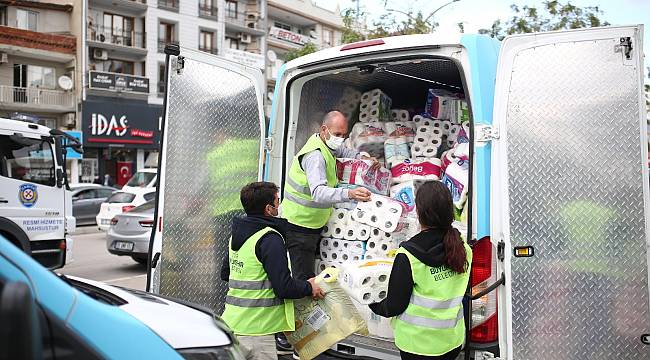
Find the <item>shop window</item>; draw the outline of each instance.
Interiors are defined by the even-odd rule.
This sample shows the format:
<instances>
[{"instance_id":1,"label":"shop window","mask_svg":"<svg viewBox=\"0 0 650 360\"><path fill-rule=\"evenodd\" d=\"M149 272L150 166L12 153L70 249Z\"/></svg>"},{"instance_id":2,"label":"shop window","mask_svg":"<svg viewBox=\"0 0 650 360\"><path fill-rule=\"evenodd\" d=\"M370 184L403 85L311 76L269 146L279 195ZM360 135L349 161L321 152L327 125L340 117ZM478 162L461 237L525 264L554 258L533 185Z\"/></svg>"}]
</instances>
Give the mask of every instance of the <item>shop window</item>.
<instances>
[{"instance_id":1,"label":"shop window","mask_svg":"<svg viewBox=\"0 0 650 360\"><path fill-rule=\"evenodd\" d=\"M37 31L38 13L33 11L22 9L16 9L16 27L20 29L28 30L33 31Z\"/></svg>"},{"instance_id":2,"label":"shop window","mask_svg":"<svg viewBox=\"0 0 650 360\"><path fill-rule=\"evenodd\" d=\"M15 135L0 135L0 176L6 177L22 181L30 182L50 186L55 186L55 171L53 154L51 144L44 140L27 138L27 137Z\"/></svg>"}]
</instances>

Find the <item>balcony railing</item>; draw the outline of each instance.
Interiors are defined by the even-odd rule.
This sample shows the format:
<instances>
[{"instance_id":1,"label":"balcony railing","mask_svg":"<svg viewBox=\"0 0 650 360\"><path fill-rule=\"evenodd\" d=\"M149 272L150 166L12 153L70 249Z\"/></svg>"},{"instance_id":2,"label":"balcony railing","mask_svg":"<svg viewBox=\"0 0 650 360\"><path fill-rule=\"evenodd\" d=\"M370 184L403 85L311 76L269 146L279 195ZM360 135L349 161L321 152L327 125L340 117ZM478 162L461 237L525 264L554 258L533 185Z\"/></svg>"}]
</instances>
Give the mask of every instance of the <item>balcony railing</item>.
<instances>
[{"instance_id":1,"label":"balcony railing","mask_svg":"<svg viewBox=\"0 0 650 360\"><path fill-rule=\"evenodd\" d=\"M164 53L165 46L168 44L178 44L178 42L174 41L158 40L158 52L160 53Z\"/></svg>"},{"instance_id":2,"label":"balcony railing","mask_svg":"<svg viewBox=\"0 0 650 360\"><path fill-rule=\"evenodd\" d=\"M75 105L74 93L65 91L55 90L50 90L31 87L20 87L0 85L0 103L9 104L41 105L44 106L57 106L73 108Z\"/></svg>"},{"instance_id":3,"label":"balcony railing","mask_svg":"<svg viewBox=\"0 0 650 360\"><path fill-rule=\"evenodd\" d=\"M218 52L216 47L208 48L203 48L199 47L199 51L206 52L211 54L215 54L215 56Z\"/></svg>"},{"instance_id":4,"label":"balcony railing","mask_svg":"<svg viewBox=\"0 0 650 360\"><path fill-rule=\"evenodd\" d=\"M199 16L207 18L212 18L216 19L218 15L217 8L217 7L211 5L199 4Z\"/></svg>"},{"instance_id":5,"label":"balcony railing","mask_svg":"<svg viewBox=\"0 0 650 360\"><path fill-rule=\"evenodd\" d=\"M108 27L93 25L94 26L89 26L87 35L89 40L92 41L107 43L129 47L140 48L145 48L145 34L143 33L132 31L121 31Z\"/></svg>"},{"instance_id":6,"label":"balcony railing","mask_svg":"<svg viewBox=\"0 0 650 360\"><path fill-rule=\"evenodd\" d=\"M179 0L158 0L158 7L161 8L177 12L179 11Z\"/></svg>"},{"instance_id":7,"label":"balcony railing","mask_svg":"<svg viewBox=\"0 0 650 360\"><path fill-rule=\"evenodd\" d=\"M225 21L228 23L234 24L239 26L253 29L257 29L259 25L260 27L259 21L256 17L244 12L238 11L233 11L225 8Z\"/></svg>"}]
</instances>

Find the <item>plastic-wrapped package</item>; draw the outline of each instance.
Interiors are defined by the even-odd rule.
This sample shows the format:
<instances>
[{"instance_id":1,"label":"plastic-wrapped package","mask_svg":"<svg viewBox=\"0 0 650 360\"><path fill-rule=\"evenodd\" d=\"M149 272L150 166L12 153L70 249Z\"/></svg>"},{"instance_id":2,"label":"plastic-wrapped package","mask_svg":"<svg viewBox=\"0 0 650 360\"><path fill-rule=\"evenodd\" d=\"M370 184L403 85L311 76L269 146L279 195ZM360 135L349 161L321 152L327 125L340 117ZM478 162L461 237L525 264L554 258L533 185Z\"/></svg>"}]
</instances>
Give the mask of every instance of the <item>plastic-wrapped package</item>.
<instances>
[{"instance_id":1,"label":"plastic-wrapped package","mask_svg":"<svg viewBox=\"0 0 650 360\"><path fill-rule=\"evenodd\" d=\"M391 175L390 171L382 167L376 169L372 169L372 161L368 160L340 158L336 160L337 177L343 184L357 185L362 186L377 194L388 194L390 183Z\"/></svg>"},{"instance_id":2,"label":"plastic-wrapped package","mask_svg":"<svg viewBox=\"0 0 650 360\"><path fill-rule=\"evenodd\" d=\"M462 209L467 197L469 174L469 161L459 159L459 160L453 162L447 166L442 181L449 189L451 192L454 205L458 209Z\"/></svg>"},{"instance_id":3,"label":"plastic-wrapped package","mask_svg":"<svg viewBox=\"0 0 650 360\"><path fill-rule=\"evenodd\" d=\"M327 295L323 299L314 300L309 297L294 300L294 306L296 326L294 332L286 332L287 338L303 360L311 360L329 348L336 343L354 333L368 335L367 325L364 320L359 314L355 306L346 292L337 281L338 271L332 268L328 268L316 277L316 281Z\"/></svg>"},{"instance_id":4,"label":"plastic-wrapped package","mask_svg":"<svg viewBox=\"0 0 650 360\"><path fill-rule=\"evenodd\" d=\"M391 168L392 180L393 184L414 180L421 180L425 181L434 180L440 180L442 172L442 161L436 158L430 158L428 159L416 159L414 160L408 159L400 163L395 165Z\"/></svg>"},{"instance_id":5,"label":"plastic-wrapped package","mask_svg":"<svg viewBox=\"0 0 650 360\"><path fill-rule=\"evenodd\" d=\"M373 194L372 193L370 201L366 202L359 202L356 208L352 213L352 217L355 221L378 228L386 232L394 232L405 210L405 206L402 202L392 199L389 197Z\"/></svg>"},{"instance_id":6,"label":"plastic-wrapped package","mask_svg":"<svg viewBox=\"0 0 650 360\"><path fill-rule=\"evenodd\" d=\"M392 267L392 259L378 259L376 260L365 260L347 263L343 265L339 277L339 283L352 299L362 304L368 304L381 301L387 296L388 281Z\"/></svg>"},{"instance_id":7,"label":"plastic-wrapped package","mask_svg":"<svg viewBox=\"0 0 650 360\"><path fill-rule=\"evenodd\" d=\"M457 94L443 89L429 89L425 107L425 113L430 116L436 119L451 119L453 105L452 100L458 99Z\"/></svg>"},{"instance_id":8,"label":"plastic-wrapped package","mask_svg":"<svg viewBox=\"0 0 650 360\"><path fill-rule=\"evenodd\" d=\"M384 158L384 143L387 137L384 127L384 123L378 122L363 123L359 122L354 125L350 134L351 146L359 151L364 151L377 158Z\"/></svg>"},{"instance_id":9,"label":"plastic-wrapped package","mask_svg":"<svg viewBox=\"0 0 650 360\"><path fill-rule=\"evenodd\" d=\"M368 122L383 121L390 121L392 117L391 107L392 103L392 99L382 91L379 89L374 89L362 94L359 107L359 121L366 123Z\"/></svg>"}]
</instances>

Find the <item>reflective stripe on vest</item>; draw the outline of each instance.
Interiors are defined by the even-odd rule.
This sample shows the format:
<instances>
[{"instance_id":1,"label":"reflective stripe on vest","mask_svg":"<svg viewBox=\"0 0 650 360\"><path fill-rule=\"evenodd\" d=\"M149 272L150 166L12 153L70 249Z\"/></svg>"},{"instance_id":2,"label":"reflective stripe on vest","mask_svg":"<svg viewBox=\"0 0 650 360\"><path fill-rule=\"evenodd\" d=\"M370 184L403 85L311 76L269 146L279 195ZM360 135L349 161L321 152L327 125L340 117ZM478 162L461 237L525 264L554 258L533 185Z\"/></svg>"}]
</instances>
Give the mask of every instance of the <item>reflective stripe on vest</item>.
<instances>
[{"instance_id":1,"label":"reflective stripe on vest","mask_svg":"<svg viewBox=\"0 0 650 360\"><path fill-rule=\"evenodd\" d=\"M268 233L275 233L281 236L278 232L270 227L265 227L249 237L237 251L232 249L232 238L229 244L228 264L230 271L228 286L229 287L225 303L225 310L222 317L235 334L253 336L273 334L278 332L295 330L295 322L293 304L292 299L281 299L276 296L264 267L255 254L256 243Z\"/></svg>"},{"instance_id":2,"label":"reflective stripe on vest","mask_svg":"<svg viewBox=\"0 0 650 360\"><path fill-rule=\"evenodd\" d=\"M458 322L463 320L464 316L462 306L458 311L457 317L454 319L443 320L439 320L403 313L397 317L398 319L407 323L423 327L434 329L442 329L453 328L457 326Z\"/></svg>"},{"instance_id":3,"label":"reflective stripe on vest","mask_svg":"<svg viewBox=\"0 0 650 360\"><path fill-rule=\"evenodd\" d=\"M462 304L463 296L457 297L450 300L444 301L439 301L430 299L413 294L410 299L410 303L416 305L432 309L447 309L456 307Z\"/></svg>"},{"instance_id":4,"label":"reflective stripe on vest","mask_svg":"<svg viewBox=\"0 0 650 360\"><path fill-rule=\"evenodd\" d=\"M314 134L308 138L307 142L297 154L293 158L284 186L284 197L282 203L282 215L292 224L312 229L318 229L325 225L329 219L332 211L332 206L318 203L314 201L308 184L307 175L300 164L300 160L302 156L313 151L319 151L323 157L325 162L327 186L334 187L337 185L336 166L336 160L331 151L323 142L318 134Z\"/></svg>"}]
</instances>

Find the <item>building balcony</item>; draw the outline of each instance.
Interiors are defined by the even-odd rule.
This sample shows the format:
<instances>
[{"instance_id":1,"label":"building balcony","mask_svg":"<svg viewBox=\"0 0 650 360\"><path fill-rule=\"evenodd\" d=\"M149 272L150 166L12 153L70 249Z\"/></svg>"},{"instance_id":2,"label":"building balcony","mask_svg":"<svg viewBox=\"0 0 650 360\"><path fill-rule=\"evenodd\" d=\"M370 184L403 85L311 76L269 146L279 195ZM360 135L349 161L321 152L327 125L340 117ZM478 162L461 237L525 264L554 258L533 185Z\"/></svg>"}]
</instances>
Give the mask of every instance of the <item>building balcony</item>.
<instances>
[{"instance_id":1,"label":"building balcony","mask_svg":"<svg viewBox=\"0 0 650 360\"><path fill-rule=\"evenodd\" d=\"M199 4L199 16L203 18L212 19L217 20L218 16L218 11L217 7L203 4Z\"/></svg>"},{"instance_id":2,"label":"building balcony","mask_svg":"<svg viewBox=\"0 0 650 360\"><path fill-rule=\"evenodd\" d=\"M158 8L175 12L179 12L179 0L158 0Z\"/></svg>"},{"instance_id":3,"label":"building balcony","mask_svg":"<svg viewBox=\"0 0 650 360\"><path fill-rule=\"evenodd\" d=\"M199 51L200 51L216 55L217 53L218 55L218 51L216 47L208 48L203 48L199 47Z\"/></svg>"},{"instance_id":4,"label":"building balcony","mask_svg":"<svg viewBox=\"0 0 650 360\"><path fill-rule=\"evenodd\" d=\"M265 34L265 31L260 27L261 23L258 17L255 13L240 12L225 10L225 24L227 29L233 30L239 32L243 32L257 36L261 36Z\"/></svg>"},{"instance_id":5,"label":"building balcony","mask_svg":"<svg viewBox=\"0 0 650 360\"><path fill-rule=\"evenodd\" d=\"M100 48L122 53L140 55L146 55L147 51L145 41L146 37L144 33L132 31L117 31L113 28L100 26L89 26L87 32L87 39L88 45L96 48Z\"/></svg>"},{"instance_id":6,"label":"building balcony","mask_svg":"<svg viewBox=\"0 0 650 360\"><path fill-rule=\"evenodd\" d=\"M16 55L48 61L53 61L62 63L74 60L76 51L76 38L72 36L49 34L26 30L3 26L0 26L0 44L2 48L2 52L12 55Z\"/></svg>"},{"instance_id":7,"label":"building balcony","mask_svg":"<svg viewBox=\"0 0 650 360\"><path fill-rule=\"evenodd\" d=\"M142 15L146 12L147 8L148 8L146 0L88 0L89 6L91 8L95 5L103 7L110 9L114 8L119 9L119 13L123 14Z\"/></svg>"},{"instance_id":8,"label":"building balcony","mask_svg":"<svg viewBox=\"0 0 650 360\"><path fill-rule=\"evenodd\" d=\"M158 48L158 53L164 53L165 46L168 44L177 44L178 46L178 42L174 41L158 40L158 45L157 50Z\"/></svg>"},{"instance_id":9,"label":"building balcony","mask_svg":"<svg viewBox=\"0 0 650 360\"><path fill-rule=\"evenodd\" d=\"M20 87L0 85L0 102L3 108L21 111L42 111L63 113L68 112L74 112L76 108L76 99L73 91L50 90L31 87Z\"/></svg>"}]
</instances>

